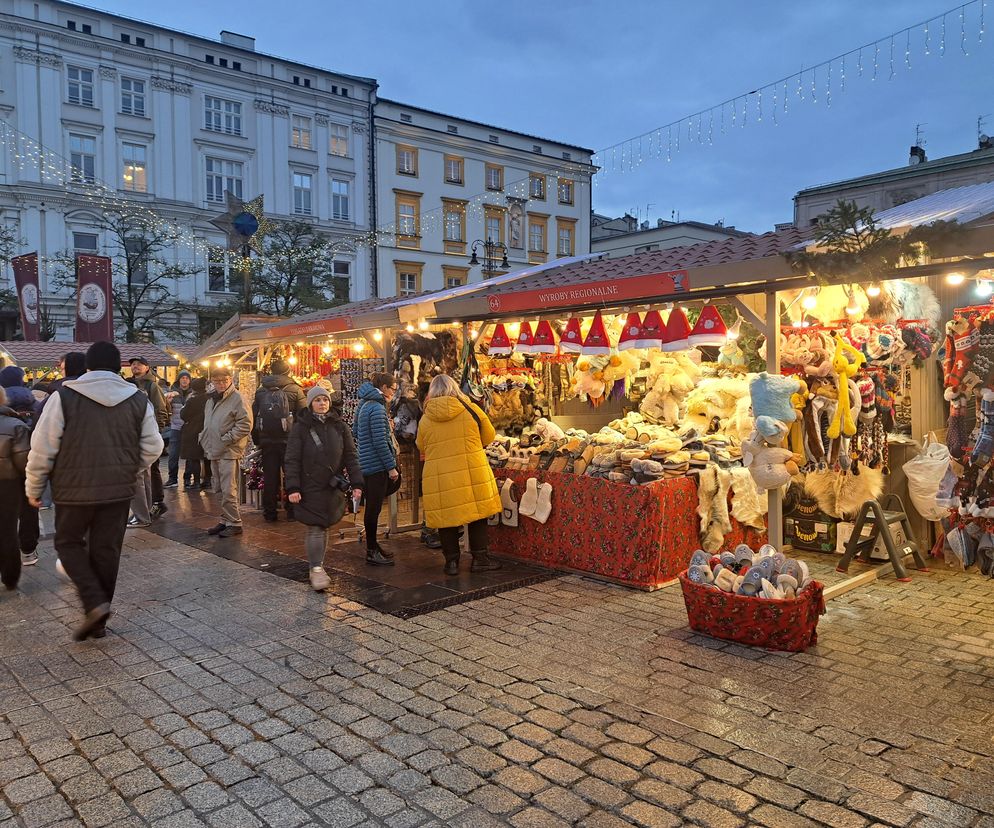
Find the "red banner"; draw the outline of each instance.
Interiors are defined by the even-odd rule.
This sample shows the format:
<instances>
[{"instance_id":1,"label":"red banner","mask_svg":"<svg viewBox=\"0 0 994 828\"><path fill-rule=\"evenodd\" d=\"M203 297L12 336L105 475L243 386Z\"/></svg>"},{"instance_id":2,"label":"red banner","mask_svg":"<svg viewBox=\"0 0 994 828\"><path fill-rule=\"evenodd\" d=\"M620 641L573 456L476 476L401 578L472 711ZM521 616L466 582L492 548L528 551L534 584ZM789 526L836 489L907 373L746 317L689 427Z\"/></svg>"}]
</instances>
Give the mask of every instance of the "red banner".
<instances>
[{"instance_id":1,"label":"red banner","mask_svg":"<svg viewBox=\"0 0 994 828\"><path fill-rule=\"evenodd\" d=\"M38 259L37 252L11 258L20 309L23 337L25 341L39 341L40 294L39 290Z\"/></svg>"},{"instance_id":2,"label":"red banner","mask_svg":"<svg viewBox=\"0 0 994 828\"><path fill-rule=\"evenodd\" d=\"M292 325L279 325L268 328L265 333L268 338L276 338L313 335L315 334L345 332L353 329L353 319L348 316L343 316Z\"/></svg>"},{"instance_id":3,"label":"red banner","mask_svg":"<svg viewBox=\"0 0 994 828\"><path fill-rule=\"evenodd\" d=\"M114 341L114 332L111 281L111 259L107 257L77 254L76 260L77 282L77 312L75 340L80 342Z\"/></svg>"},{"instance_id":4,"label":"red banner","mask_svg":"<svg viewBox=\"0 0 994 828\"><path fill-rule=\"evenodd\" d=\"M560 307L574 307L581 306L600 307L616 305L626 302L656 298L686 292L688 288L687 270L678 270L621 279L585 283L569 286L552 286L540 289L503 294L494 294L487 296L491 313L531 312Z\"/></svg>"}]
</instances>

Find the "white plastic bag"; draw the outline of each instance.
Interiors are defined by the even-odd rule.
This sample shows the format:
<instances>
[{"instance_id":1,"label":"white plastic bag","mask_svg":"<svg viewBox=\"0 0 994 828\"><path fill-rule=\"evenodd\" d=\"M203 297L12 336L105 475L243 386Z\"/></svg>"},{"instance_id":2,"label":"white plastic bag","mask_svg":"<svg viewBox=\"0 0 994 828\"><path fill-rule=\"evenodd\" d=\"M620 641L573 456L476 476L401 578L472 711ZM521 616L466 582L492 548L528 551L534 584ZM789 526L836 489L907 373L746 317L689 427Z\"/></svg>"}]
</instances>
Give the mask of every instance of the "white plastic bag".
<instances>
[{"instance_id":1,"label":"white plastic bag","mask_svg":"<svg viewBox=\"0 0 994 828\"><path fill-rule=\"evenodd\" d=\"M925 438L921 453L903 465L903 469L907 478L910 498L917 511L927 520L937 521L948 515L948 508L937 504L937 496L941 482L949 467L950 455L948 448L936 440L933 433Z\"/></svg>"}]
</instances>

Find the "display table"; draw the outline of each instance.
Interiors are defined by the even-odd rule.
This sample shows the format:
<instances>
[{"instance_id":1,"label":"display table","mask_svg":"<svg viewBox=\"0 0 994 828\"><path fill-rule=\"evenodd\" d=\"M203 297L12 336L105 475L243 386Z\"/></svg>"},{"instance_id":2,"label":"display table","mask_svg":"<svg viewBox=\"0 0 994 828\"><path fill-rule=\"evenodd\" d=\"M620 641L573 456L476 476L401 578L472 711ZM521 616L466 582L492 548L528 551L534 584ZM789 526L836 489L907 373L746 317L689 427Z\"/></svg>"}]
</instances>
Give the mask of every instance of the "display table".
<instances>
[{"instance_id":1,"label":"display table","mask_svg":"<svg viewBox=\"0 0 994 828\"><path fill-rule=\"evenodd\" d=\"M527 478L534 477L553 486L551 518L543 525L521 514L517 528L502 525L490 528L490 548L496 554L529 560L549 567L570 570L650 591L677 577L699 545L698 497L694 479L676 478L638 486L596 478L534 470L499 469L494 472L500 487L505 479L514 480L517 499L523 494ZM733 522L733 531L726 536L724 549L745 542L755 549L765 541L765 534Z\"/></svg>"}]
</instances>

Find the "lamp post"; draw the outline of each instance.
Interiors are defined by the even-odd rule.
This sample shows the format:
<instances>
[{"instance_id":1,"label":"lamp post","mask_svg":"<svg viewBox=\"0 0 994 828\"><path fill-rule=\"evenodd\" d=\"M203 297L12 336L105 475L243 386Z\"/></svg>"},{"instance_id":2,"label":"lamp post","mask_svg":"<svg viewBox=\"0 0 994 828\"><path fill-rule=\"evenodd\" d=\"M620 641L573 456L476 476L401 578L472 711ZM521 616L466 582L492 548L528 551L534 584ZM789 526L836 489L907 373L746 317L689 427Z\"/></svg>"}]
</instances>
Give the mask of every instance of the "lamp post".
<instances>
[{"instance_id":1,"label":"lamp post","mask_svg":"<svg viewBox=\"0 0 994 828\"><path fill-rule=\"evenodd\" d=\"M471 250L472 254L469 262L471 266L479 265L480 261L477 256L477 247L482 245L484 254L482 272L489 276L503 270L505 271L511 269L507 257L508 248L501 242L493 241L489 236L486 241L480 240L473 241ZM498 251L502 252L502 258L498 267L497 260Z\"/></svg>"}]
</instances>

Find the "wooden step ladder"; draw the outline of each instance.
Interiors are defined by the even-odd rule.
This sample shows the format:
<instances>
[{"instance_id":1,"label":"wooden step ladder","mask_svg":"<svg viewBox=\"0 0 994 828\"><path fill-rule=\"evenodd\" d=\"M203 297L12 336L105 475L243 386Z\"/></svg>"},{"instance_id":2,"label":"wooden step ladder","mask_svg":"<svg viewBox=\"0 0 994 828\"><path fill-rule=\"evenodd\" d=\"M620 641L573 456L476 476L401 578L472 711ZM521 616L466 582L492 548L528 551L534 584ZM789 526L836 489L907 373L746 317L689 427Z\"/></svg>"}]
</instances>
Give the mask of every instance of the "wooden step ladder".
<instances>
[{"instance_id":1,"label":"wooden step ladder","mask_svg":"<svg viewBox=\"0 0 994 828\"><path fill-rule=\"evenodd\" d=\"M866 563L871 563L871 554L878 538L882 538L898 582L911 582L902 560L909 555L913 557L916 569L923 572L929 572L901 499L897 494L891 493L884 498L883 504L875 499L865 501L861 507L854 525L853 532L846 545L845 552L837 567L838 572L846 573L854 558ZM901 524L908 543L899 550L896 545L890 527L895 524ZM866 539L861 537L863 528L869 518L871 522L871 533Z\"/></svg>"}]
</instances>

